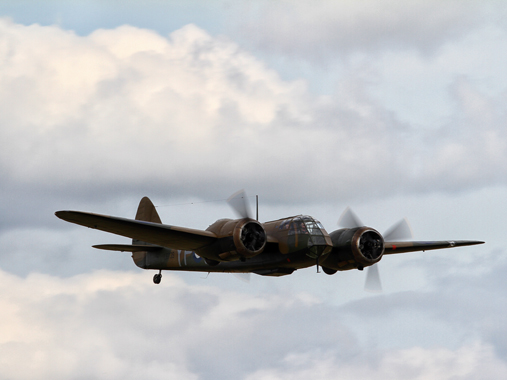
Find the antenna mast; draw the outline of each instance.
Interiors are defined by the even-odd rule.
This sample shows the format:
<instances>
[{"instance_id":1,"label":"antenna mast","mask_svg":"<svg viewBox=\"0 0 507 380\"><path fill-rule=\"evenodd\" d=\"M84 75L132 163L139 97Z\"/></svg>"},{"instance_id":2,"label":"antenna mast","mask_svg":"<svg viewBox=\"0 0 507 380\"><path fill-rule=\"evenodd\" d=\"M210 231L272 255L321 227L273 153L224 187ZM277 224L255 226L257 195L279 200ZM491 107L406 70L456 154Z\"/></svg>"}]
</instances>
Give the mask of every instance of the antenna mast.
<instances>
[{"instance_id":1,"label":"antenna mast","mask_svg":"<svg viewBox=\"0 0 507 380\"><path fill-rule=\"evenodd\" d=\"M259 218L259 214L258 203L258 195L256 195L256 219L258 222Z\"/></svg>"}]
</instances>

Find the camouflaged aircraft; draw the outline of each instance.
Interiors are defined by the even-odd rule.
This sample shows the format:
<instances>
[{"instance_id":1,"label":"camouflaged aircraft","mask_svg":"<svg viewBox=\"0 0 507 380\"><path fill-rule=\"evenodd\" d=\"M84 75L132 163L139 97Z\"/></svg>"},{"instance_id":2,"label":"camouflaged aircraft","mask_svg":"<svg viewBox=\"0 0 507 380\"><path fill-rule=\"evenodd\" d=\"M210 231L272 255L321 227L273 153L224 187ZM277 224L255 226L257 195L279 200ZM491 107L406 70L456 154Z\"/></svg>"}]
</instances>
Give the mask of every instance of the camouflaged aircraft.
<instances>
[{"instance_id":1,"label":"camouflaged aircraft","mask_svg":"<svg viewBox=\"0 0 507 380\"><path fill-rule=\"evenodd\" d=\"M155 207L149 198L145 197L140 201L135 220L78 211L59 211L55 213L58 218L80 225L131 238L133 244L108 244L92 246L97 249L132 252L133 262L140 268L158 270L153 279L155 285L160 283L163 270L210 272L251 273L266 276L280 276L292 274L296 270L316 265L319 272L319 265L325 273L330 275L340 271L370 267L367 277L367 287L371 290L380 290L380 281L376 264L382 259L383 255L458 247L479 244L484 242L468 240L438 241L404 241L412 235L405 219L401 221L382 236L377 230L364 225L349 208L340 217L342 228L328 234L319 221L309 216L300 215L262 223L251 217L244 192L240 191L229 198L229 203L239 215L240 219L221 219L212 224L205 230L199 230L162 224Z\"/></svg>"}]
</instances>

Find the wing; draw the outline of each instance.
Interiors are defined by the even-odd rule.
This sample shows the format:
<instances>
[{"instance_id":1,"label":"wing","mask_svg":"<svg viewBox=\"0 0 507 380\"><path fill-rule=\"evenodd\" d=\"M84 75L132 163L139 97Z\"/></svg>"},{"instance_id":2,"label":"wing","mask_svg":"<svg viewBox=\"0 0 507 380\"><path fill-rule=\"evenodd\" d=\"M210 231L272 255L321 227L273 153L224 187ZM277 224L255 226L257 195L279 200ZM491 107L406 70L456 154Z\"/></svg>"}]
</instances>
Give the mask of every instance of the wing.
<instances>
[{"instance_id":1,"label":"wing","mask_svg":"<svg viewBox=\"0 0 507 380\"><path fill-rule=\"evenodd\" d=\"M481 244L485 243L481 241L463 240L456 240L454 241L415 241L393 242L386 242L384 254L394 254L418 251L422 251L431 250L451 248L455 247Z\"/></svg>"},{"instance_id":2,"label":"wing","mask_svg":"<svg viewBox=\"0 0 507 380\"><path fill-rule=\"evenodd\" d=\"M77 211L59 211L54 214L59 218L69 222L142 241L163 247L181 250L186 250L193 251L213 243L217 240L217 236L212 232L143 221L97 214Z\"/></svg>"}]
</instances>

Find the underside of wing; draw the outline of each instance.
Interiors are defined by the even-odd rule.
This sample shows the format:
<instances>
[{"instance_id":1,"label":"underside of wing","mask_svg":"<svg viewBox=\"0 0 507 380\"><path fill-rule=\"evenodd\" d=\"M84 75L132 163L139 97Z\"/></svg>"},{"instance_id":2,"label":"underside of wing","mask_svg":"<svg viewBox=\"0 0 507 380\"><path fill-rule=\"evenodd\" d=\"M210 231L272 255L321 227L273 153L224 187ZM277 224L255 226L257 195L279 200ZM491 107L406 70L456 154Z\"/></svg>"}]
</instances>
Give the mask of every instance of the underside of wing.
<instances>
[{"instance_id":1,"label":"underside of wing","mask_svg":"<svg viewBox=\"0 0 507 380\"><path fill-rule=\"evenodd\" d=\"M77 211L59 211L54 214L59 218L69 222L138 240L163 247L181 250L188 250L193 251L211 244L217 240L216 235L212 232L143 221L97 214ZM111 249L114 245L110 245L110 250L122 250L120 249ZM101 247L104 250L109 248Z\"/></svg>"},{"instance_id":2,"label":"underside of wing","mask_svg":"<svg viewBox=\"0 0 507 380\"><path fill-rule=\"evenodd\" d=\"M444 249L456 247L473 245L485 243L481 241L465 240L456 240L454 241L413 241L391 242L386 242L385 247L384 254L394 254L418 251L434 250L439 249Z\"/></svg>"}]
</instances>

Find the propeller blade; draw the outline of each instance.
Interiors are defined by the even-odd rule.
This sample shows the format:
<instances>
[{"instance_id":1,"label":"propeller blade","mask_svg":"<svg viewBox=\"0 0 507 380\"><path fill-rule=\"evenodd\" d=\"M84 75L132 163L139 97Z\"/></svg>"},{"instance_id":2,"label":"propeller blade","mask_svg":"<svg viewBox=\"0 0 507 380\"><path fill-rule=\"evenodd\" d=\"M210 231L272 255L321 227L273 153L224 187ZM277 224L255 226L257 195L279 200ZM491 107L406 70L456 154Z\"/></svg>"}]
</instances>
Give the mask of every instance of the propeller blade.
<instances>
[{"instance_id":1,"label":"propeller blade","mask_svg":"<svg viewBox=\"0 0 507 380\"><path fill-rule=\"evenodd\" d=\"M241 281L246 283L250 283L251 273L232 273L235 277Z\"/></svg>"},{"instance_id":2,"label":"propeller blade","mask_svg":"<svg viewBox=\"0 0 507 380\"><path fill-rule=\"evenodd\" d=\"M352 211L350 207L347 207L340 217L338 221L338 225L342 227L349 228L353 228L360 227L364 226L364 225L356 214Z\"/></svg>"},{"instance_id":3,"label":"propeller blade","mask_svg":"<svg viewBox=\"0 0 507 380\"><path fill-rule=\"evenodd\" d=\"M382 291L382 287L379 273L378 266L379 265L375 264L373 265L368 267L367 271L367 275L364 290L366 291L376 293L381 293Z\"/></svg>"},{"instance_id":4,"label":"propeller blade","mask_svg":"<svg viewBox=\"0 0 507 380\"><path fill-rule=\"evenodd\" d=\"M239 190L239 191L230 196L227 201L236 213L242 218L251 218L251 213L248 205L247 198L246 194L244 190Z\"/></svg>"},{"instance_id":5,"label":"propeller blade","mask_svg":"<svg viewBox=\"0 0 507 380\"><path fill-rule=\"evenodd\" d=\"M386 231L383 236L386 242L404 240L413 238L412 230L409 224L407 218L401 220Z\"/></svg>"},{"instance_id":6,"label":"propeller blade","mask_svg":"<svg viewBox=\"0 0 507 380\"><path fill-rule=\"evenodd\" d=\"M413 237L412 231L407 219L403 219L387 230L383 237L385 241L395 241L409 239ZM366 277L364 291L379 293L382 292L382 288L378 265L378 263L368 267ZM364 225L357 215L348 206L340 217L337 225L347 228L355 228L364 226Z\"/></svg>"}]
</instances>

